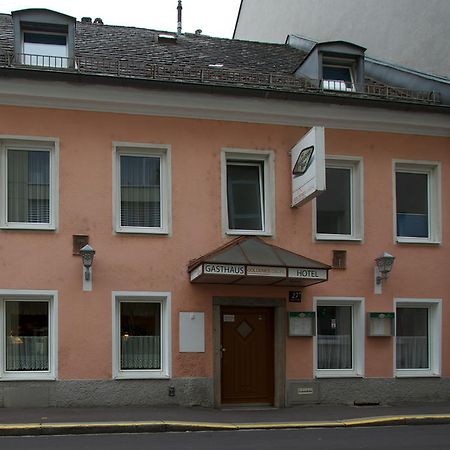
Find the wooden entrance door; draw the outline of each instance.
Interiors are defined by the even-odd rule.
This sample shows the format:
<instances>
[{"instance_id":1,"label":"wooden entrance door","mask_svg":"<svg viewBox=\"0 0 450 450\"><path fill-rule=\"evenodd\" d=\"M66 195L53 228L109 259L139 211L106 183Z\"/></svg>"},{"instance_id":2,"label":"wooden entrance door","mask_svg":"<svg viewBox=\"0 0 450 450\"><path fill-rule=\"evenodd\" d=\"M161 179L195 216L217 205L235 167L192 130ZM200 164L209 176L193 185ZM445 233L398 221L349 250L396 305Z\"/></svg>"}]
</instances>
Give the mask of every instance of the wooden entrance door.
<instances>
[{"instance_id":1,"label":"wooden entrance door","mask_svg":"<svg viewBox=\"0 0 450 450\"><path fill-rule=\"evenodd\" d=\"M273 404L274 396L274 316L272 308L247 307L239 307L223 306L221 310L221 403L236 404Z\"/></svg>"}]
</instances>

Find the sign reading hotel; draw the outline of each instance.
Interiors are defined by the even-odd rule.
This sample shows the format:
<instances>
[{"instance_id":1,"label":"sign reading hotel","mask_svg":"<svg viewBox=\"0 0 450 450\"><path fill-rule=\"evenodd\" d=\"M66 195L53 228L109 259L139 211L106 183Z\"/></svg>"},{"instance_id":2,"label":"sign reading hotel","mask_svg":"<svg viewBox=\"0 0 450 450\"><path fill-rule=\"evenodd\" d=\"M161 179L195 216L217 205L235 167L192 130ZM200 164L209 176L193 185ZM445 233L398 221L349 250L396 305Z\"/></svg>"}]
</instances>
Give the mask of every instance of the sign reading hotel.
<instances>
[{"instance_id":1,"label":"sign reading hotel","mask_svg":"<svg viewBox=\"0 0 450 450\"><path fill-rule=\"evenodd\" d=\"M292 194L291 207L299 206L318 196L323 191L326 189L325 172L324 127L314 127L291 149L292 189Z\"/></svg>"},{"instance_id":2,"label":"sign reading hotel","mask_svg":"<svg viewBox=\"0 0 450 450\"><path fill-rule=\"evenodd\" d=\"M296 268L288 268L288 278L308 279L327 280L327 270L323 269Z\"/></svg>"}]
</instances>

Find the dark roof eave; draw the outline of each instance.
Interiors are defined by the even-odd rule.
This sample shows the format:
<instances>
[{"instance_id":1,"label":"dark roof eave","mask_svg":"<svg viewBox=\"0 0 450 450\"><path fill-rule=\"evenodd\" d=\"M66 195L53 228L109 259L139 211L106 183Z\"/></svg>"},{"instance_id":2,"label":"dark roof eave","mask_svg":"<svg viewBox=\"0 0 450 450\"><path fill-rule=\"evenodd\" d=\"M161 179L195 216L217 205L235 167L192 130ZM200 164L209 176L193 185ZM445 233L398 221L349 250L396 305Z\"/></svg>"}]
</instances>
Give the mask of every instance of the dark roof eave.
<instances>
[{"instance_id":1,"label":"dark roof eave","mask_svg":"<svg viewBox=\"0 0 450 450\"><path fill-rule=\"evenodd\" d=\"M239 236L225 243L202 256L189 261L187 268L188 272L190 272L201 264L206 263L252 265L257 264L263 266L272 266L274 265L273 261L269 262L263 260L257 261L251 261L250 257L245 252L243 248L240 249L246 261L244 262L240 260L233 262L219 262L215 261L215 257L226 253L235 247L239 247L249 241L255 241L257 246L270 249L272 254L271 256L278 260L277 266L283 266L287 267L295 264L289 264L284 261L286 253L295 258L301 258L303 264L307 264L308 267L329 270L333 268L329 265L293 252L278 246L268 243L258 236Z\"/></svg>"},{"instance_id":2,"label":"dark roof eave","mask_svg":"<svg viewBox=\"0 0 450 450\"><path fill-rule=\"evenodd\" d=\"M450 105L438 104L431 104L406 100L369 97L363 94L357 96L341 93L326 93L322 91L314 92L290 91L286 89L269 89L262 87L225 84L205 83L171 80L141 78L102 74L89 74L70 71L38 70L28 68L8 67L0 67L0 76L16 76L20 78L32 78L42 80L55 80L71 82L126 86L152 89L156 88L166 90L198 92L206 93L255 97L270 99L278 99L296 101L305 100L315 102L344 105L365 106L383 108L392 108L400 110L450 113Z\"/></svg>"}]
</instances>

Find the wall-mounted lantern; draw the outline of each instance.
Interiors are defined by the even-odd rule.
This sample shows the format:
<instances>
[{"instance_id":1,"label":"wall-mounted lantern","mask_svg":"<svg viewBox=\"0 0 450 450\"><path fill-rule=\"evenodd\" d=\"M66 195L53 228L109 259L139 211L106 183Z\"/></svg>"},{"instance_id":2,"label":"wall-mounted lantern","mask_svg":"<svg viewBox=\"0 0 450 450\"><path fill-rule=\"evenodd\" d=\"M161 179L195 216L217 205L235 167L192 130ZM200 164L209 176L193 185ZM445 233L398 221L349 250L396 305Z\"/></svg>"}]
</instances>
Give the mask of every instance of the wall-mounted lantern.
<instances>
[{"instance_id":1,"label":"wall-mounted lantern","mask_svg":"<svg viewBox=\"0 0 450 450\"><path fill-rule=\"evenodd\" d=\"M375 259L379 274L376 279L376 284L380 284L382 280L386 280L388 277L388 275L392 269L395 258L395 257L385 252L384 254Z\"/></svg>"},{"instance_id":2,"label":"wall-mounted lantern","mask_svg":"<svg viewBox=\"0 0 450 450\"><path fill-rule=\"evenodd\" d=\"M92 290L92 265L95 253L95 250L88 244L80 249L80 253L82 260L84 270L83 281L83 290L89 291Z\"/></svg>"},{"instance_id":3,"label":"wall-mounted lantern","mask_svg":"<svg viewBox=\"0 0 450 450\"><path fill-rule=\"evenodd\" d=\"M375 259L376 264L375 269L374 275L375 279L375 294L381 294L381 284L382 280L387 280L390 272L391 272L395 258L395 257L385 252L383 254Z\"/></svg>"}]
</instances>

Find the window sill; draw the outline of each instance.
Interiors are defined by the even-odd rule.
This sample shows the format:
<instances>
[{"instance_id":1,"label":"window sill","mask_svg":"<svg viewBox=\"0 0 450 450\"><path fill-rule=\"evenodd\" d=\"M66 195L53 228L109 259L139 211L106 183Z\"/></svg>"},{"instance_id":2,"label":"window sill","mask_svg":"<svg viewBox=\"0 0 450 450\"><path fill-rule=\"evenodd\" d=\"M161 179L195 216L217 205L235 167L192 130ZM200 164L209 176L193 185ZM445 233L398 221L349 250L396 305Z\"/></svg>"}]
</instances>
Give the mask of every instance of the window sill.
<instances>
[{"instance_id":1,"label":"window sill","mask_svg":"<svg viewBox=\"0 0 450 450\"><path fill-rule=\"evenodd\" d=\"M171 379L169 374L158 371L152 372L143 370L141 371L131 371L127 372L123 371L118 372L113 378L117 380L136 379Z\"/></svg>"},{"instance_id":2,"label":"window sill","mask_svg":"<svg viewBox=\"0 0 450 450\"><path fill-rule=\"evenodd\" d=\"M399 244L408 244L435 245L439 245L442 243L441 240L437 240L420 238L416 238L410 237L412 238L404 237L397 237L396 239L396 243Z\"/></svg>"},{"instance_id":3,"label":"window sill","mask_svg":"<svg viewBox=\"0 0 450 450\"><path fill-rule=\"evenodd\" d=\"M353 371L349 371L336 369L337 370L325 370L318 372L317 370L315 373L315 378L363 378L363 375L357 373Z\"/></svg>"},{"instance_id":4,"label":"window sill","mask_svg":"<svg viewBox=\"0 0 450 450\"><path fill-rule=\"evenodd\" d=\"M0 229L5 230L25 230L34 231L32 230L41 231L54 231L56 230L56 226L48 224L38 224L16 223L11 223L9 224L5 224L0 226Z\"/></svg>"},{"instance_id":5,"label":"window sill","mask_svg":"<svg viewBox=\"0 0 450 450\"><path fill-rule=\"evenodd\" d=\"M235 236L245 235L264 236L271 236L274 234L273 233L269 231L255 230L226 230L225 233L226 235Z\"/></svg>"},{"instance_id":6,"label":"window sill","mask_svg":"<svg viewBox=\"0 0 450 450\"><path fill-rule=\"evenodd\" d=\"M0 382L3 381L53 381L57 379L53 373L15 373L9 372L7 373L3 373L0 377Z\"/></svg>"},{"instance_id":7,"label":"window sill","mask_svg":"<svg viewBox=\"0 0 450 450\"><path fill-rule=\"evenodd\" d=\"M403 371L396 371L395 373L395 377L398 378L440 378L440 374L438 374L432 371L426 369L424 370L407 370L407 369Z\"/></svg>"},{"instance_id":8,"label":"window sill","mask_svg":"<svg viewBox=\"0 0 450 450\"><path fill-rule=\"evenodd\" d=\"M118 227L120 228L116 228L115 232L117 233L124 234L137 234L158 235L168 235L169 231L165 228L151 228L129 227L125 228L123 227Z\"/></svg>"},{"instance_id":9,"label":"window sill","mask_svg":"<svg viewBox=\"0 0 450 450\"><path fill-rule=\"evenodd\" d=\"M332 234L316 234L315 238L317 242L318 241L341 241L358 242L362 242L362 238L360 237L346 235Z\"/></svg>"}]
</instances>

